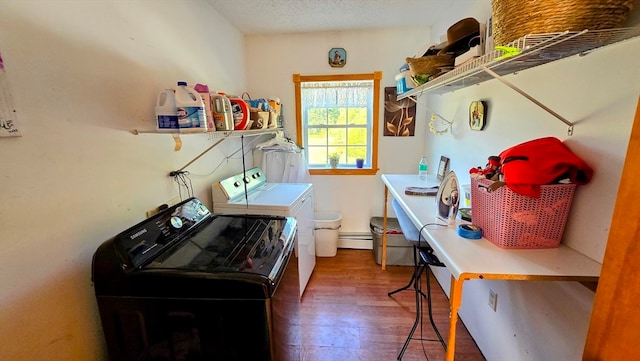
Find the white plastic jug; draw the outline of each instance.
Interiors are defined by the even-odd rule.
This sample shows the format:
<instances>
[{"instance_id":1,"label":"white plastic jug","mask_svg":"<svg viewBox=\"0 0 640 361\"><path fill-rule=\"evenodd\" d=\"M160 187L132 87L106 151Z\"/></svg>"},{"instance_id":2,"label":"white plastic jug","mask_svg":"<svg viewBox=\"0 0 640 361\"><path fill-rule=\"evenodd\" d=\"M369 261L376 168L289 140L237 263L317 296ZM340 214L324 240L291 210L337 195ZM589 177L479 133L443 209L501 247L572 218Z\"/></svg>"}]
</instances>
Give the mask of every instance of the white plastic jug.
<instances>
[{"instance_id":1,"label":"white plastic jug","mask_svg":"<svg viewBox=\"0 0 640 361\"><path fill-rule=\"evenodd\" d=\"M229 98L224 95L211 93L212 103L212 110L214 121L215 126L218 131L234 130L234 121L232 107Z\"/></svg>"},{"instance_id":2,"label":"white plastic jug","mask_svg":"<svg viewBox=\"0 0 640 361\"><path fill-rule=\"evenodd\" d=\"M188 87L186 82L181 81L177 83L178 87L176 88L175 95L179 128L181 132L207 132L207 124L204 104L199 94L192 88Z\"/></svg>"},{"instance_id":3,"label":"white plastic jug","mask_svg":"<svg viewBox=\"0 0 640 361\"><path fill-rule=\"evenodd\" d=\"M178 131L179 129L175 95L173 89L166 89L159 93L155 107L156 127L158 131Z\"/></svg>"}]
</instances>

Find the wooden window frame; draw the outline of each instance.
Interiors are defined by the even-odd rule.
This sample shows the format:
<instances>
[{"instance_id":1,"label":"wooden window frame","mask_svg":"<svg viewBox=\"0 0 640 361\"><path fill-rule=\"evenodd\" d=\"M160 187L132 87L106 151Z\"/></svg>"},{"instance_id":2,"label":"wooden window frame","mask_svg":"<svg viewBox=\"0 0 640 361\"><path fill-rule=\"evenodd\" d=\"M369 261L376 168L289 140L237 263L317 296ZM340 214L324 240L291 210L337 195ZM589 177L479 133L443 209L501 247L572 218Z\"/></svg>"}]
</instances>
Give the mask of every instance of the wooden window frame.
<instances>
[{"instance_id":1,"label":"wooden window frame","mask_svg":"<svg viewBox=\"0 0 640 361\"><path fill-rule=\"evenodd\" d=\"M379 115L380 113L380 84L382 77L382 71L376 71L372 73L353 74L315 75L307 75L293 74L293 79L295 90L296 124L297 135L296 140L298 146L303 147L303 129L302 118L301 83L308 82L335 81L373 80L373 108L372 121L371 168L329 168L325 169L309 168L310 175L375 175L379 169L377 164L378 158Z\"/></svg>"}]
</instances>

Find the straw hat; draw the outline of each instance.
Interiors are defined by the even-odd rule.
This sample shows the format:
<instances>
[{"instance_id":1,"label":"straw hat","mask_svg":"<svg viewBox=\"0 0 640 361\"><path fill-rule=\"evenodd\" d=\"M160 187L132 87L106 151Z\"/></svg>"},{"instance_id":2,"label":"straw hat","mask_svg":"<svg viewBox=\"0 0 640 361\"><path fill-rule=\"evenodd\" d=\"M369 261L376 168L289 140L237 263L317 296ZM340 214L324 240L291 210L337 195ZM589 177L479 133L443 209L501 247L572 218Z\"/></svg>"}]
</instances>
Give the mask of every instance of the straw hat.
<instances>
[{"instance_id":1,"label":"straw hat","mask_svg":"<svg viewBox=\"0 0 640 361\"><path fill-rule=\"evenodd\" d=\"M406 62L409 64L410 72L412 76L424 75L428 75L432 76L439 72L440 67L448 66L452 66L454 63L454 58L446 53L442 55L434 55L426 56L418 58L406 58Z\"/></svg>"},{"instance_id":2,"label":"straw hat","mask_svg":"<svg viewBox=\"0 0 640 361\"><path fill-rule=\"evenodd\" d=\"M479 36L480 32L480 26L478 21L473 18L465 18L452 25L447 31L447 35L448 45L438 52L438 55L449 54L456 56L461 54L470 49L469 48L469 41L474 37Z\"/></svg>"}]
</instances>

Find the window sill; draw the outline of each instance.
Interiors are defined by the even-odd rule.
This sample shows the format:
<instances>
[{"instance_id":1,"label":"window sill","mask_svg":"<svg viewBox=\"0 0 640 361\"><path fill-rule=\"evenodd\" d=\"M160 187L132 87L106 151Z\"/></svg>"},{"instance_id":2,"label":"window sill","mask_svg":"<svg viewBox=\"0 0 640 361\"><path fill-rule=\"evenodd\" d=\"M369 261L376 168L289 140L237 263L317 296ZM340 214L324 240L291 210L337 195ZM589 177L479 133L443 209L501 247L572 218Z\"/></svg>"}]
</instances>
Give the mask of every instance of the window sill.
<instances>
[{"instance_id":1,"label":"window sill","mask_svg":"<svg viewBox=\"0 0 640 361\"><path fill-rule=\"evenodd\" d=\"M310 168L308 172L312 175L376 175L378 170L369 168L370 169L364 168L329 168L325 169L319 168Z\"/></svg>"}]
</instances>

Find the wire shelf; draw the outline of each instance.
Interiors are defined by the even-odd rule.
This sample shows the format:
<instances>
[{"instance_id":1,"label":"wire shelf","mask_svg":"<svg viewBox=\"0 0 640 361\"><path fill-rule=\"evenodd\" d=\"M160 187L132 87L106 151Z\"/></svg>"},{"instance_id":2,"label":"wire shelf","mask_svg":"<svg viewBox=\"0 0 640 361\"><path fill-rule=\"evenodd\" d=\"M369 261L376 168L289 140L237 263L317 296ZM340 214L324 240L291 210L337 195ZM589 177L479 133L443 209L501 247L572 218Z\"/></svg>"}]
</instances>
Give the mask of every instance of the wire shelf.
<instances>
[{"instance_id":1,"label":"wire shelf","mask_svg":"<svg viewBox=\"0 0 640 361\"><path fill-rule=\"evenodd\" d=\"M485 66L501 76L520 71L575 55L588 53L598 48L640 36L640 27L599 30L585 30L577 32L566 31L560 33L532 34L519 38L506 46L520 49L520 54L505 59L499 58L504 54L496 50L487 53L481 57L467 62L439 77L407 92L398 95L398 99L419 96L424 93L445 93L477 84L496 78L484 70Z\"/></svg>"},{"instance_id":2,"label":"wire shelf","mask_svg":"<svg viewBox=\"0 0 640 361\"><path fill-rule=\"evenodd\" d=\"M131 133L135 135L146 134L153 134L176 135L183 136L188 135L206 134L211 139L233 138L237 137L246 136L256 136L264 134L276 133L278 131L282 131L282 128L266 128L264 129L240 130L217 131L199 132L188 132L184 133L176 132L161 132L154 130L144 130L132 129Z\"/></svg>"}]
</instances>

